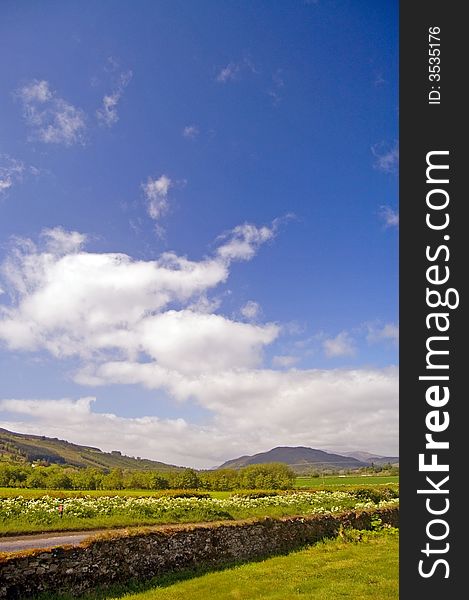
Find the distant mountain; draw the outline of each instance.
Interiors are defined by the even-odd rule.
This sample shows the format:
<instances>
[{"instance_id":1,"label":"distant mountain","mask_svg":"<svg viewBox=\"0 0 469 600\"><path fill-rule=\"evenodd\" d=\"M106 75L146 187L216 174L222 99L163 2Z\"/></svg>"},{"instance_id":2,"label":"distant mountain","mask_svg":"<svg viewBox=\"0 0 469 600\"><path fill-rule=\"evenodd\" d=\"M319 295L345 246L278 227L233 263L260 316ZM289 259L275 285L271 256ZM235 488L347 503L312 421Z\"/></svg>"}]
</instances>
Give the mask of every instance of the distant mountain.
<instances>
[{"instance_id":1,"label":"distant mountain","mask_svg":"<svg viewBox=\"0 0 469 600\"><path fill-rule=\"evenodd\" d=\"M182 468L160 462L147 459L136 458L123 455L118 451L104 452L97 448L75 444L57 438L17 433L0 428L0 461L8 460L18 462L24 462L45 461L49 463L67 465L79 467L94 467L107 470L115 468L138 470L149 470L162 471L177 470Z\"/></svg>"},{"instance_id":2,"label":"distant mountain","mask_svg":"<svg viewBox=\"0 0 469 600\"><path fill-rule=\"evenodd\" d=\"M392 465L399 464L399 457L382 456L362 451L355 451L353 452L347 452L343 453L344 456L348 456L367 463L371 465L372 463L378 465L390 464Z\"/></svg>"},{"instance_id":3,"label":"distant mountain","mask_svg":"<svg viewBox=\"0 0 469 600\"><path fill-rule=\"evenodd\" d=\"M297 473L303 473L315 470L335 469L334 470L347 469L354 470L371 464L351 456L344 456L306 447L277 447L266 452L260 453L250 456L245 456L227 461L217 468L228 468L239 469L248 465L278 462L287 464Z\"/></svg>"}]
</instances>

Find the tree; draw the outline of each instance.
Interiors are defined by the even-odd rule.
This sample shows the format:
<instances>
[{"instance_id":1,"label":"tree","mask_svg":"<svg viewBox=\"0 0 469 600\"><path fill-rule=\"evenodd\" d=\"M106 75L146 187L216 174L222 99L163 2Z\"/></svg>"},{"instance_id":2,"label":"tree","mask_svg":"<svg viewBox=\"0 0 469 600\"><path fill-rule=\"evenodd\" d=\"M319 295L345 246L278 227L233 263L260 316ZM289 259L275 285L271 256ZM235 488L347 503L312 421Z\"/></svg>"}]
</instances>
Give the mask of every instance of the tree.
<instances>
[{"instance_id":1,"label":"tree","mask_svg":"<svg viewBox=\"0 0 469 600\"><path fill-rule=\"evenodd\" d=\"M44 469L36 466L28 476L26 480L26 487L29 488L39 489L43 489L47 487L47 474Z\"/></svg>"},{"instance_id":2,"label":"tree","mask_svg":"<svg viewBox=\"0 0 469 600\"><path fill-rule=\"evenodd\" d=\"M114 490L123 489L123 475L122 470L117 468L113 468L110 472L103 477L103 485L104 489L109 489Z\"/></svg>"},{"instance_id":3,"label":"tree","mask_svg":"<svg viewBox=\"0 0 469 600\"><path fill-rule=\"evenodd\" d=\"M296 476L292 469L283 463L269 463L265 464L250 465L240 470L239 476L241 487L248 489L287 489L293 487L294 481Z\"/></svg>"},{"instance_id":4,"label":"tree","mask_svg":"<svg viewBox=\"0 0 469 600\"><path fill-rule=\"evenodd\" d=\"M172 488L187 489L197 489L200 485L200 481L196 471L193 469L185 469L182 471L174 472L170 479L170 485Z\"/></svg>"},{"instance_id":5,"label":"tree","mask_svg":"<svg viewBox=\"0 0 469 600\"><path fill-rule=\"evenodd\" d=\"M71 477L67 474L66 470L50 468L47 479L46 484L48 489L72 489L73 485Z\"/></svg>"}]
</instances>

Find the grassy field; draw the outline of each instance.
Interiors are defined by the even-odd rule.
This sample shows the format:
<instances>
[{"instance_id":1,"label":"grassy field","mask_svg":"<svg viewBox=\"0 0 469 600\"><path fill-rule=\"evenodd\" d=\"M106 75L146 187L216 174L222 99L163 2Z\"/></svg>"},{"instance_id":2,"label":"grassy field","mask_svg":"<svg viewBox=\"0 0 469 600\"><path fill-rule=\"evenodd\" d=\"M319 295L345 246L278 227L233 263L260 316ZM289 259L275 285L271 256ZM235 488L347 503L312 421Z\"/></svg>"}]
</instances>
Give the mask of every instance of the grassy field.
<instances>
[{"instance_id":1,"label":"grassy field","mask_svg":"<svg viewBox=\"0 0 469 600\"><path fill-rule=\"evenodd\" d=\"M47 496L40 498L27 499L19 497L4 499L0 505L0 535L7 535L36 532L85 530L145 525L245 519L268 516L273 517L330 513L377 507L381 501L396 503L395 493L384 489L370 490L356 492L334 491L300 491L273 496L253 497L234 496L227 498L174 497L144 498L108 496L58 499Z\"/></svg>"},{"instance_id":2,"label":"grassy field","mask_svg":"<svg viewBox=\"0 0 469 600\"><path fill-rule=\"evenodd\" d=\"M155 490L60 490L40 489L12 488L0 487L0 499L5 498L12 498L20 496L30 499L40 498L46 495L55 498L69 498L90 496L95 497L109 496L130 497L159 497L163 495L172 495L174 490L163 491ZM207 494L213 498L227 498L234 492L222 491L215 491L213 492L202 492ZM195 490L185 490L184 493L192 494L196 495L201 492Z\"/></svg>"},{"instance_id":3,"label":"grassy field","mask_svg":"<svg viewBox=\"0 0 469 600\"><path fill-rule=\"evenodd\" d=\"M344 597L353 600L398 600L398 533L393 530L389 532L361 532L362 540L357 542L340 539L322 542L291 554L208 573L195 572L170 576L155 582L119 588L86 596L86 599L129 600L206 600L214 599L229 600L289 600L295 598L322 600L337 600ZM42 600L71 600L72 596L41 596Z\"/></svg>"},{"instance_id":4,"label":"grassy field","mask_svg":"<svg viewBox=\"0 0 469 600\"><path fill-rule=\"evenodd\" d=\"M312 477L305 476L297 477L295 484L296 488L320 489L325 488L341 489L345 486L358 486L386 484L397 484L399 481L399 476L360 476L346 476L342 477L336 476Z\"/></svg>"},{"instance_id":5,"label":"grassy field","mask_svg":"<svg viewBox=\"0 0 469 600\"><path fill-rule=\"evenodd\" d=\"M61 498L91 496L95 497L106 496L145 497L152 497L171 492L163 492L156 490L92 490L88 491L74 490L59 490L14 488L0 487L0 498L10 498L20 496L27 498L39 498L45 495ZM399 480L399 476L350 476L340 477L336 476L314 477L301 476L296 478L295 487L297 489L303 488L310 489L343 489L347 486L357 486L398 484ZM223 491L211 491L207 493L214 498L226 498L235 492Z\"/></svg>"}]
</instances>

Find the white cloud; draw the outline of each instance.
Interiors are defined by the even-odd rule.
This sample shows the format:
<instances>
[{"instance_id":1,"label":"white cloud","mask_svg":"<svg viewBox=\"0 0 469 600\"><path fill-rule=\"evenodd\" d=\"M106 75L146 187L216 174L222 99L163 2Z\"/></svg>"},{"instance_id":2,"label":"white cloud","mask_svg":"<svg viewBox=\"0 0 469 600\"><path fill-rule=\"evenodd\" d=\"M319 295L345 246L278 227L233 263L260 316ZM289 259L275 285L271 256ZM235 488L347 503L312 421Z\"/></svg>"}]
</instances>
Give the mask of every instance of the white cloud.
<instances>
[{"instance_id":1,"label":"white cloud","mask_svg":"<svg viewBox=\"0 0 469 600\"><path fill-rule=\"evenodd\" d=\"M182 134L184 138L195 139L199 134L199 128L195 125L189 125L185 127L184 128Z\"/></svg>"},{"instance_id":2,"label":"white cloud","mask_svg":"<svg viewBox=\"0 0 469 600\"><path fill-rule=\"evenodd\" d=\"M163 215L167 212L169 206L168 201L168 192L172 185L172 180L164 174L157 179L148 178L146 183L142 183L141 185L147 205L147 211L150 217L155 220L159 219Z\"/></svg>"},{"instance_id":3,"label":"white cloud","mask_svg":"<svg viewBox=\"0 0 469 600\"><path fill-rule=\"evenodd\" d=\"M255 324L237 321L213 312L220 304L209 299L209 293L229 278L231 261L251 259L260 246L274 237L276 222L269 226L240 225L224 235L211 256L195 262L168 251L154 260L136 260L121 253L93 253L85 250L86 235L57 228L44 231L39 246L28 240L17 240L1 270L4 294L0 306L0 339L9 349L27 351L45 350L57 358L75 356L79 365L73 380L87 386L139 385L152 390L162 390L171 401L197 404L203 411L204 419L158 419L158 398L149 416L128 418L93 411L93 398L55 400L14 398L0 400L0 407L10 418L1 425L9 429L48 435L177 464L208 467L241 454L261 451L277 445L300 445L341 450L364 450L393 454L397 451L397 369L313 370L290 369L296 358L288 355L275 357L272 364L282 369L269 369L264 366L263 351L280 336L280 327L272 323ZM349 336L344 332L330 341L329 350L336 356L351 346Z\"/></svg>"},{"instance_id":4,"label":"white cloud","mask_svg":"<svg viewBox=\"0 0 469 600\"><path fill-rule=\"evenodd\" d=\"M219 257L227 261L236 260L248 260L252 258L261 244L274 238L277 228L276 220L271 227L264 226L259 228L254 225L247 223L238 226L229 232L222 235L218 238L227 240L218 248L217 253Z\"/></svg>"},{"instance_id":5,"label":"white cloud","mask_svg":"<svg viewBox=\"0 0 469 600\"><path fill-rule=\"evenodd\" d=\"M33 139L37 139L45 143L52 143L63 144L67 146L77 143L83 143L86 124L84 112L58 96L55 92L51 90L47 81L43 80L34 80L18 90L16 95L22 100L25 118L33 133Z\"/></svg>"},{"instance_id":6,"label":"white cloud","mask_svg":"<svg viewBox=\"0 0 469 600\"><path fill-rule=\"evenodd\" d=\"M251 300L241 307L240 311L242 316L249 320L253 320L260 316L261 312L261 306L256 302Z\"/></svg>"},{"instance_id":7,"label":"white cloud","mask_svg":"<svg viewBox=\"0 0 469 600\"><path fill-rule=\"evenodd\" d=\"M188 310L198 313L212 313L216 311L220 308L222 301L220 297L215 297L209 298L204 294L202 294L187 306Z\"/></svg>"},{"instance_id":8,"label":"white cloud","mask_svg":"<svg viewBox=\"0 0 469 600\"><path fill-rule=\"evenodd\" d=\"M61 420L66 423L74 422L90 412L91 403L95 401L96 397L84 397L72 402L68 399L51 400L45 399L38 400L36 399L19 400L15 399L6 399L0 400L0 410L21 414L45 420L52 411L59 415Z\"/></svg>"},{"instance_id":9,"label":"white cloud","mask_svg":"<svg viewBox=\"0 0 469 600\"><path fill-rule=\"evenodd\" d=\"M86 242L87 236L78 232L74 231L69 232L60 227L45 229L41 234L46 240L47 249L55 255L67 254L71 254L79 251Z\"/></svg>"},{"instance_id":10,"label":"white cloud","mask_svg":"<svg viewBox=\"0 0 469 600\"><path fill-rule=\"evenodd\" d=\"M161 419L153 416L126 418L92 411L92 399L66 400L0 400L0 410L27 416L27 420L3 421L2 426L10 429L68 439L75 442L97 446L106 450L119 449L130 455L147 457L175 464L202 467L210 467L242 454L259 452L278 445L301 445L340 451L365 450L392 455L397 454L398 424L398 374L395 368L378 370L282 371L260 370L229 371L196 378L182 378L173 385L182 397L193 396L214 415L203 424L192 423L182 419ZM129 365L126 379L122 363L120 379L117 368L109 378L115 382L132 380L138 373ZM138 368L150 367L136 364Z\"/></svg>"},{"instance_id":11,"label":"white cloud","mask_svg":"<svg viewBox=\"0 0 469 600\"><path fill-rule=\"evenodd\" d=\"M96 398L79 398L78 400L68 399L53 400L45 399L10 399L0 400L0 410L26 417L26 420L0 421L1 425L10 430L34 434L46 435L100 448L105 451L119 450L124 451L127 455L148 457L174 464L193 466L194 462L191 453L191 446L202 429L190 425L182 419L161 419L157 417L123 418L111 413L92 412L92 404ZM146 438L145 445L141 442Z\"/></svg>"},{"instance_id":12,"label":"white cloud","mask_svg":"<svg viewBox=\"0 0 469 600\"><path fill-rule=\"evenodd\" d=\"M20 94L23 100L28 103L38 102L39 103L44 103L52 99L53 93L50 91L48 82L43 80L41 81L35 80L30 83L26 85L20 90Z\"/></svg>"},{"instance_id":13,"label":"white cloud","mask_svg":"<svg viewBox=\"0 0 469 600\"><path fill-rule=\"evenodd\" d=\"M356 352L355 344L349 333L343 331L333 338L330 338L323 341L323 348L327 357L332 358L344 356L353 356Z\"/></svg>"},{"instance_id":14,"label":"white cloud","mask_svg":"<svg viewBox=\"0 0 469 600\"><path fill-rule=\"evenodd\" d=\"M277 367L286 368L291 367L297 363L300 357L289 355L278 355L273 357L272 362L273 366Z\"/></svg>"},{"instance_id":15,"label":"white cloud","mask_svg":"<svg viewBox=\"0 0 469 600\"><path fill-rule=\"evenodd\" d=\"M13 187L13 185L21 180L26 167L23 162L15 159L5 154L0 154L0 197Z\"/></svg>"},{"instance_id":16,"label":"white cloud","mask_svg":"<svg viewBox=\"0 0 469 600\"><path fill-rule=\"evenodd\" d=\"M384 222L386 228L393 227L399 227L399 212L393 210L391 207L385 205L380 207L380 211L379 214Z\"/></svg>"},{"instance_id":17,"label":"white cloud","mask_svg":"<svg viewBox=\"0 0 469 600\"><path fill-rule=\"evenodd\" d=\"M373 145L371 149L373 155L375 158L374 167L377 169L386 173L393 173L397 172L399 165L399 147L397 141L391 147L383 142Z\"/></svg>"},{"instance_id":18,"label":"white cloud","mask_svg":"<svg viewBox=\"0 0 469 600\"><path fill-rule=\"evenodd\" d=\"M376 87L381 86L388 83L386 79L384 78L382 73L380 72L376 73L374 83L374 84Z\"/></svg>"},{"instance_id":19,"label":"white cloud","mask_svg":"<svg viewBox=\"0 0 469 600\"><path fill-rule=\"evenodd\" d=\"M375 343L385 341L391 341L397 344L399 340L399 326L394 323L387 323L381 326L373 324L368 324L368 329L367 340L371 343Z\"/></svg>"},{"instance_id":20,"label":"white cloud","mask_svg":"<svg viewBox=\"0 0 469 600\"><path fill-rule=\"evenodd\" d=\"M225 83L231 80L235 80L238 76L241 68L239 64L233 63L231 62L221 69L217 75L216 79L218 82Z\"/></svg>"},{"instance_id":21,"label":"white cloud","mask_svg":"<svg viewBox=\"0 0 469 600\"><path fill-rule=\"evenodd\" d=\"M246 57L238 62L232 62L228 63L225 67L221 68L216 77L216 81L220 83L226 83L230 81L235 81L240 79L242 72L248 71L252 73L257 73L256 67L251 60L247 57Z\"/></svg>"},{"instance_id":22,"label":"white cloud","mask_svg":"<svg viewBox=\"0 0 469 600\"><path fill-rule=\"evenodd\" d=\"M261 327L231 321L221 316L206 314L210 304L205 294L228 278L230 262L238 258L247 259L246 252L252 257L265 234L253 235L257 228L245 223L251 234L251 243L240 257L238 253L209 258L196 262L169 252L152 261L138 261L124 254L113 253L99 254L82 251L86 236L77 232L67 232L60 227L43 231L44 247L39 248L29 240L19 240L0 270L14 301L11 306L0 305L0 338L12 349L36 350L43 347L56 356L89 356L98 352L118 352L128 357L143 351L165 366L177 360L176 353L180 354L181 364L190 364L187 348L197 348L195 360L199 360L202 352L207 358L207 364L218 361L224 365L231 361L233 365L244 366L257 363L261 347L277 336L277 328L269 325ZM225 350L217 343L218 336L224 340ZM204 310L198 312L199 303L205 303ZM149 336L148 331L162 338L158 339ZM230 336L233 343L225 343Z\"/></svg>"},{"instance_id":23,"label":"white cloud","mask_svg":"<svg viewBox=\"0 0 469 600\"><path fill-rule=\"evenodd\" d=\"M123 94L133 75L132 71L128 71L120 74L118 82L116 87L112 93L104 96L102 103L102 107L96 111L96 115L100 123L109 127L115 124L119 119L117 110L117 106Z\"/></svg>"},{"instance_id":24,"label":"white cloud","mask_svg":"<svg viewBox=\"0 0 469 600\"><path fill-rule=\"evenodd\" d=\"M258 326L232 321L220 315L195 313L189 310L175 311L170 310L162 314L147 318L141 321L134 332L138 338L141 349L162 367L180 373L204 373L224 370L257 366L261 361L261 353L263 346L271 343L278 335L278 327L272 324Z\"/></svg>"},{"instance_id":25,"label":"white cloud","mask_svg":"<svg viewBox=\"0 0 469 600\"><path fill-rule=\"evenodd\" d=\"M8 189L12 186L12 182L10 177L4 177L0 179L0 193Z\"/></svg>"}]
</instances>

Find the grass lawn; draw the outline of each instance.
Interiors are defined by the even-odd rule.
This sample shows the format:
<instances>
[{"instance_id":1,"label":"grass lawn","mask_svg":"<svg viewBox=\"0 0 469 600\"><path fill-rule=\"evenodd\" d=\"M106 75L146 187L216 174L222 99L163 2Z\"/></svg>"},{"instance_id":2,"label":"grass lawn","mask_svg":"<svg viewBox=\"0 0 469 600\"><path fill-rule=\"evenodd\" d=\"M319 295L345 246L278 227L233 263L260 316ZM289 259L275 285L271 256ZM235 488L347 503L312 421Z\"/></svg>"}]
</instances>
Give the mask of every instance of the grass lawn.
<instances>
[{"instance_id":1,"label":"grass lawn","mask_svg":"<svg viewBox=\"0 0 469 600\"><path fill-rule=\"evenodd\" d=\"M295 488L324 489L340 489L344 486L348 486L350 485L362 487L368 485L385 484L395 484L399 483L399 476L391 476L344 476L346 477L330 476L319 477L301 476L297 477L295 484Z\"/></svg>"},{"instance_id":2,"label":"grass lawn","mask_svg":"<svg viewBox=\"0 0 469 600\"><path fill-rule=\"evenodd\" d=\"M398 600L398 537L384 536L369 537L366 542L350 543L338 541L329 541L292 554L245 565L224 571L208 574L164 587L159 587L141 593L125 595L126 600L204 600L208 598L246 600L262 599L267 600L285 600L299 597L317 600L336 600L340 598L386 600Z\"/></svg>"},{"instance_id":3,"label":"grass lawn","mask_svg":"<svg viewBox=\"0 0 469 600\"><path fill-rule=\"evenodd\" d=\"M298 598L321 600L337 600L344 597L353 600L398 600L398 533L394 532L362 533L362 541L356 542L339 539L322 542L291 554L208 573L189 573L177 576L173 575L152 584L139 584L142 591L131 591L121 588L86 596L86 598L105 598L109 600L212 600L287 600ZM68 600L68 596L45 596L44 599L61 599Z\"/></svg>"}]
</instances>

